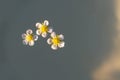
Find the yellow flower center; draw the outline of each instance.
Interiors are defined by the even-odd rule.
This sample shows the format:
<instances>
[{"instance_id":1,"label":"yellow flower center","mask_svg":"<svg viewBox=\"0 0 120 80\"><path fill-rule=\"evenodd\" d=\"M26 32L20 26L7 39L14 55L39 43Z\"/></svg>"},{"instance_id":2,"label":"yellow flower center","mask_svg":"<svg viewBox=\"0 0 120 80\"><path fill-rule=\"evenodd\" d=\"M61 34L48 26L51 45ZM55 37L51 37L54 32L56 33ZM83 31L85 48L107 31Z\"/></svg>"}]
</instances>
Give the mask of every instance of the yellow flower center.
<instances>
[{"instance_id":1,"label":"yellow flower center","mask_svg":"<svg viewBox=\"0 0 120 80\"><path fill-rule=\"evenodd\" d=\"M29 42L32 40L33 40L33 35L31 34L27 34L25 40Z\"/></svg>"},{"instance_id":2,"label":"yellow flower center","mask_svg":"<svg viewBox=\"0 0 120 80\"><path fill-rule=\"evenodd\" d=\"M48 31L48 27L43 24L42 25L39 30L41 31L41 33L47 32Z\"/></svg>"},{"instance_id":3,"label":"yellow flower center","mask_svg":"<svg viewBox=\"0 0 120 80\"><path fill-rule=\"evenodd\" d=\"M52 39L52 43L55 45L57 45L61 42L60 41L59 37L56 37Z\"/></svg>"}]
</instances>

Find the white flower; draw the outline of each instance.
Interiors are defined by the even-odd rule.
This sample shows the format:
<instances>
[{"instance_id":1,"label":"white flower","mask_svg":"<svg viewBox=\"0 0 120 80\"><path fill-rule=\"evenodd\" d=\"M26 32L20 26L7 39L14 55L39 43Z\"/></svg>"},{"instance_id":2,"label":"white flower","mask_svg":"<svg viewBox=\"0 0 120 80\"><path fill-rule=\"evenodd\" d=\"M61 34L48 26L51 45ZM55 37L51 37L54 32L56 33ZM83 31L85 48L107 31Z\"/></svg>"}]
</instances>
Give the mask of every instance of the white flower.
<instances>
[{"instance_id":1,"label":"white flower","mask_svg":"<svg viewBox=\"0 0 120 80\"><path fill-rule=\"evenodd\" d=\"M50 37L47 41L47 43L52 46L50 47L54 50L57 50L59 48L63 48L65 46L65 42L61 40L64 40L64 36L62 34L58 35L57 36L55 32L52 32L51 35L51 39Z\"/></svg>"},{"instance_id":2,"label":"white flower","mask_svg":"<svg viewBox=\"0 0 120 80\"><path fill-rule=\"evenodd\" d=\"M40 35L45 38L46 36L47 38L47 33L52 33L53 29L50 27L48 27L49 23L46 19L43 23L36 23L37 31L36 29L36 34L39 35Z\"/></svg>"},{"instance_id":3,"label":"white flower","mask_svg":"<svg viewBox=\"0 0 120 80\"><path fill-rule=\"evenodd\" d=\"M38 37L37 35L34 35L31 29L29 29L26 31L26 35L24 32L22 35L23 40L23 44L26 45L33 46L34 45L34 41L37 41Z\"/></svg>"}]
</instances>

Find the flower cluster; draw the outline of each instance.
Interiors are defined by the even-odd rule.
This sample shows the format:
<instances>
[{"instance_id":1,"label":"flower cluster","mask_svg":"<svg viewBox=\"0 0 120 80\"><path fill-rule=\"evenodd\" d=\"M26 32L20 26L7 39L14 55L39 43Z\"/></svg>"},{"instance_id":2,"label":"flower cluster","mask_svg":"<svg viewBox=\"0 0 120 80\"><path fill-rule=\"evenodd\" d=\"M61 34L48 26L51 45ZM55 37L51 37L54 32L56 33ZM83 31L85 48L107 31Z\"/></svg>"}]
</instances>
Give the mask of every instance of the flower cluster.
<instances>
[{"instance_id":1,"label":"flower cluster","mask_svg":"<svg viewBox=\"0 0 120 80\"><path fill-rule=\"evenodd\" d=\"M33 46L35 41L39 40L38 39L38 36L43 36L41 37L46 38L49 32L50 36L51 37L47 39L47 43L52 46L50 47L54 50L57 50L59 48L63 48L65 46L65 42L64 41L63 42L64 38L63 34L61 34L59 35L52 31L54 30L50 27L49 28L49 23L46 19L43 23L38 23L40 22L36 23L35 27L36 25L37 30L36 31L36 35L32 33L34 32L30 29L27 30L25 34L24 32L22 35L23 40L23 44L26 45Z\"/></svg>"}]
</instances>

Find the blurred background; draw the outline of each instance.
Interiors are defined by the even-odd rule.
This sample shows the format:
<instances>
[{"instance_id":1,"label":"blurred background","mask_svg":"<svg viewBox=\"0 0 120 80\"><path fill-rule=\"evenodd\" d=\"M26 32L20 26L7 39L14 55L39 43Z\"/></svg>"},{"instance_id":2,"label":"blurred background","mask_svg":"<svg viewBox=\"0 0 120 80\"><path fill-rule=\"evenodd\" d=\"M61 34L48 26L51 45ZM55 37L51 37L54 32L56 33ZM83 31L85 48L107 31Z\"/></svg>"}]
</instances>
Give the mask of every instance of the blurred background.
<instances>
[{"instance_id":1,"label":"blurred background","mask_svg":"<svg viewBox=\"0 0 120 80\"><path fill-rule=\"evenodd\" d=\"M112 38L114 35L115 28L113 27L115 23L114 10L113 0L0 0L0 80L92 80L92 72L99 66L106 56L108 56L113 44L112 43ZM35 32L36 28L35 27L35 23L44 21L46 19L50 22L50 26L52 26L57 33L60 34L60 33L64 34L66 43L65 48L61 49L56 50L58 51L53 51L50 47L46 42L47 39L42 39L44 38L40 37L33 47L26 46L22 44L22 40L21 35L23 32L24 34L27 29L31 29Z\"/></svg>"}]
</instances>

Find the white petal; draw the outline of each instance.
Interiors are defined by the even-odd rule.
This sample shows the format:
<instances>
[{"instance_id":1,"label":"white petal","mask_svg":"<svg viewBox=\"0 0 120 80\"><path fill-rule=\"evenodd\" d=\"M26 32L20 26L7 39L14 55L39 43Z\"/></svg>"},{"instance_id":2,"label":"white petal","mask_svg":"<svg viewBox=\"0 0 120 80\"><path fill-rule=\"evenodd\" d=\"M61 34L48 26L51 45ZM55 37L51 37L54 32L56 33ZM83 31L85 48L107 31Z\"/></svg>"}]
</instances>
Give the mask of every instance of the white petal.
<instances>
[{"instance_id":1,"label":"white petal","mask_svg":"<svg viewBox=\"0 0 120 80\"><path fill-rule=\"evenodd\" d=\"M60 40L63 40L64 39L64 35L60 34L59 36Z\"/></svg>"},{"instance_id":2,"label":"white petal","mask_svg":"<svg viewBox=\"0 0 120 80\"><path fill-rule=\"evenodd\" d=\"M36 35L33 36L35 41L38 40L38 36Z\"/></svg>"},{"instance_id":3,"label":"white petal","mask_svg":"<svg viewBox=\"0 0 120 80\"><path fill-rule=\"evenodd\" d=\"M52 42L51 38L50 37L47 41L48 44L51 44Z\"/></svg>"},{"instance_id":4,"label":"white petal","mask_svg":"<svg viewBox=\"0 0 120 80\"><path fill-rule=\"evenodd\" d=\"M39 28L43 25L40 23L36 23L36 27Z\"/></svg>"},{"instance_id":5,"label":"white petal","mask_svg":"<svg viewBox=\"0 0 120 80\"><path fill-rule=\"evenodd\" d=\"M36 30L36 34L39 35L41 34L40 30Z\"/></svg>"},{"instance_id":6,"label":"white petal","mask_svg":"<svg viewBox=\"0 0 120 80\"><path fill-rule=\"evenodd\" d=\"M23 44L26 45L29 43L25 40L23 40Z\"/></svg>"},{"instance_id":7,"label":"white petal","mask_svg":"<svg viewBox=\"0 0 120 80\"><path fill-rule=\"evenodd\" d=\"M58 45L59 48L63 48L65 46L65 42L60 42Z\"/></svg>"},{"instance_id":8,"label":"white petal","mask_svg":"<svg viewBox=\"0 0 120 80\"><path fill-rule=\"evenodd\" d=\"M47 33L45 31L43 34L42 32L42 37L45 38L47 37Z\"/></svg>"},{"instance_id":9,"label":"white petal","mask_svg":"<svg viewBox=\"0 0 120 80\"><path fill-rule=\"evenodd\" d=\"M53 32L53 28L49 27L48 32L51 33Z\"/></svg>"},{"instance_id":10,"label":"white petal","mask_svg":"<svg viewBox=\"0 0 120 80\"><path fill-rule=\"evenodd\" d=\"M51 35L52 38L56 37L56 33L54 32L52 32Z\"/></svg>"},{"instance_id":11,"label":"white petal","mask_svg":"<svg viewBox=\"0 0 120 80\"><path fill-rule=\"evenodd\" d=\"M57 45L51 45L51 47L53 50L57 50Z\"/></svg>"},{"instance_id":12,"label":"white petal","mask_svg":"<svg viewBox=\"0 0 120 80\"><path fill-rule=\"evenodd\" d=\"M25 32L28 34L32 34L33 33L31 29L29 29Z\"/></svg>"},{"instance_id":13,"label":"white petal","mask_svg":"<svg viewBox=\"0 0 120 80\"><path fill-rule=\"evenodd\" d=\"M26 35L24 32L22 35L23 40L24 38L25 40Z\"/></svg>"},{"instance_id":14,"label":"white petal","mask_svg":"<svg viewBox=\"0 0 120 80\"><path fill-rule=\"evenodd\" d=\"M33 46L34 45L34 41L30 41L29 44L29 46Z\"/></svg>"},{"instance_id":15,"label":"white petal","mask_svg":"<svg viewBox=\"0 0 120 80\"><path fill-rule=\"evenodd\" d=\"M44 23L44 25L48 26L49 24L48 20L45 20Z\"/></svg>"}]
</instances>

